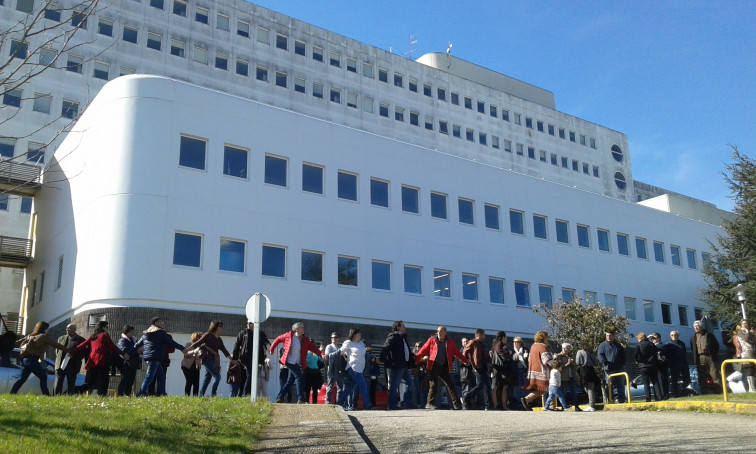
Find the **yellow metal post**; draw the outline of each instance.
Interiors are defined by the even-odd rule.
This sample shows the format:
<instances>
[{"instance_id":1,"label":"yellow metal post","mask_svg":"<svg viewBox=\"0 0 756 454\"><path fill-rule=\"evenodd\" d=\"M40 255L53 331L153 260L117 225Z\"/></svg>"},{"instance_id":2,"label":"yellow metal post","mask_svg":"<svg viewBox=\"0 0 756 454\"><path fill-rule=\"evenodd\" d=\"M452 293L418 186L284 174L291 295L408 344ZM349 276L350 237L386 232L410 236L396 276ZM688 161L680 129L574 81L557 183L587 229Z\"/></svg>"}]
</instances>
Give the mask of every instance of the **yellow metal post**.
<instances>
[{"instance_id":1,"label":"yellow metal post","mask_svg":"<svg viewBox=\"0 0 756 454\"><path fill-rule=\"evenodd\" d=\"M752 363L756 366L756 359L727 359L722 362L720 370L721 379L723 391L723 399L726 403L728 400L728 396L726 383L725 368L726 364L741 363Z\"/></svg>"},{"instance_id":2,"label":"yellow metal post","mask_svg":"<svg viewBox=\"0 0 756 454\"><path fill-rule=\"evenodd\" d=\"M624 372L619 372L621 373L610 374L607 379L608 389L608 397L611 401L612 396L612 392L611 381L613 377L617 377L624 376L626 383L627 403L631 403L631 399L630 388L629 378L628 374Z\"/></svg>"}]
</instances>

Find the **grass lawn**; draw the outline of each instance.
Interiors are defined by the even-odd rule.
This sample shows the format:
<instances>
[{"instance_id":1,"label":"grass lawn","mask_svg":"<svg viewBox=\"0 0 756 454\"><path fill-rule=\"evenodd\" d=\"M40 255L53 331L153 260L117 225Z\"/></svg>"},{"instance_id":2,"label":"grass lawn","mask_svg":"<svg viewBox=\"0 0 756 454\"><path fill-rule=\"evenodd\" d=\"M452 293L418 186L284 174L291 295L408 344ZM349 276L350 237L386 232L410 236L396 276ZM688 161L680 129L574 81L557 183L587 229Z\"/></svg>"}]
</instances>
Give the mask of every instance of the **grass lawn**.
<instances>
[{"instance_id":1,"label":"grass lawn","mask_svg":"<svg viewBox=\"0 0 756 454\"><path fill-rule=\"evenodd\" d=\"M684 397L669 399L675 401L686 401L709 402L723 402L723 396L720 392L719 394L713 394ZM738 394L728 393L728 402L747 403L752 403L756 404L756 393L742 393Z\"/></svg>"},{"instance_id":2,"label":"grass lawn","mask_svg":"<svg viewBox=\"0 0 756 454\"><path fill-rule=\"evenodd\" d=\"M169 397L155 398L101 398L92 396L58 397L1 395L0 400L0 436L2 453L38 453L45 452L68 453L207 453L212 452L235 453L248 453L255 443L262 427L269 422L272 406L267 400L258 400L254 405L247 399Z\"/></svg>"}]
</instances>

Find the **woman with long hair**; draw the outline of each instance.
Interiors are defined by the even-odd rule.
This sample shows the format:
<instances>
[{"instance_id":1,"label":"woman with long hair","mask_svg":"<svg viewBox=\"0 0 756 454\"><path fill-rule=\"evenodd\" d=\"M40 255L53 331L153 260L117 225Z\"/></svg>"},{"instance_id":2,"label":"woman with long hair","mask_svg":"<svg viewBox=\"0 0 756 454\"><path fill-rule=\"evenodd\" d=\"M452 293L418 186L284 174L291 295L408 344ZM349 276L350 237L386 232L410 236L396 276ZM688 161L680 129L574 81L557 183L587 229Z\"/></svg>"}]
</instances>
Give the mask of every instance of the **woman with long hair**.
<instances>
[{"instance_id":1,"label":"woman with long hair","mask_svg":"<svg viewBox=\"0 0 756 454\"><path fill-rule=\"evenodd\" d=\"M13 384L10 394L16 394L32 373L39 378L41 391L43 395L49 395L47 372L40 362L48 345L52 346L67 353L69 353L67 348L49 338L47 334L49 327L49 323L40 320L36 325L33 331L25 338L19 339L16 343L17 348L24 345L21 354L23 367L20 378Z\"/></svg>"},{"instance_id":2,"label":"woman with long hair","mask_svg":"<svg viewBox=\"0 0 756 454\"><path fill-rule=\"evenodd\" d=\"M204 396L211 379L214 379L211 394L214 397L217 393L217 389L221 381L220 366L220 359L218 351L221 350L228 359L230 354L227 350L220 336L222 332L223 323L217 320L212 320L208 329L197 341L192 343L188 348L189 351L200 346L199 361L201 366L204 366L205 372L199 395Z\"/></svg>"},{"instance_id":3,"label":"woman with long hair","mask_svg":"<svg viewBox=\"0 0 756 454\"><path fill-rule=\"evenodd\" d=\"M337 404L345 407L348 396L350 396L355 387L359 390L359 394L362 396L363 406L364 410L369 410L373 408L368 392L364 376L366 361L366 348L364 344L361 340L361 333L359 328L351 328L349 332L348 340L344 342L340 348L340 352L347 355L347 372L352 380L345 385Z\"/></svg>"},{"instance_id":4,"label":"woman with long hair","mask_svg":"<svg viewBox=\"0 0 756 454\"><path fill-rule=\"evenodd\" d=\"M537 332L534 337L534 344L531 346L529 354L529 362L526 386L523 388L532 391L520 400L524 410L531 410L531 403L549 390L550 368L549 363L553 360L553 355L549 346L548 333L542 330Z\"/></svg>"},{"instance_id":5,"label":"woman with long hair","mask_svg":"<svg viewBox=\"0 0 756 454\"><path fill-rule=\"evenodd\" d=\"M199 381L200 375L197 358L201 347L190 350L185 350L181 364L181 368L185 378L185 395L190 396L194 395L196 398L199 394ZM190 342L186 344L187 348L197 341L202 337L203 333L199 332L196 332L191 335Z\"/></svg>"},{"instance_id":6,"label":"woman with long hair","mask_svg":"<svg viewBox=\"0 0 756 454\"><path fill-rule=\"evenodd\" d=\"M108 325L108 321L100 321L89 338L71 350L71 354L74 355L90 347L90 352L89 357L85 365L87 372L85 378L85 383L79 388L79 392L84 392L94 388L97 390L99 396L106 396L109 383L109 373L110 369L108 359L109 355L116 354L123 357L124 360L129 360L129 355L125 352L121 351L112 341L106 329Z\"/></svg>"},{"instance_id":7,"label":"woman with long hair","mask_svg":"<svg viewBox=\"0 0 756 454\"><path fill-rule=\"evenodd\" d=\"M516 363L513 362L513 352L507 345L507 337L505 331L498 331L493 341L491 353L493 367L492 372L493 376L492 385L493 409L508 410L508 389L513 381L516 379Z\"/></svg>"},{"instance_id":8,"label":"woman with long hair","mask_svg":"<svg viewBox=\"0 0 756 454\"><path fill-rule=\"evenodd\" d=\"M740 324L732 335L733 343L736 349L736 353L735 358L740 359L752 359L756 358L756 337L747 320L742 320ZM756 367L752 364L742 364L741 369L742 374L745 379L744 382L748 383L748 392L752 393L756 392L756 376L755 378Z\"/></svg>"}]
</instances>

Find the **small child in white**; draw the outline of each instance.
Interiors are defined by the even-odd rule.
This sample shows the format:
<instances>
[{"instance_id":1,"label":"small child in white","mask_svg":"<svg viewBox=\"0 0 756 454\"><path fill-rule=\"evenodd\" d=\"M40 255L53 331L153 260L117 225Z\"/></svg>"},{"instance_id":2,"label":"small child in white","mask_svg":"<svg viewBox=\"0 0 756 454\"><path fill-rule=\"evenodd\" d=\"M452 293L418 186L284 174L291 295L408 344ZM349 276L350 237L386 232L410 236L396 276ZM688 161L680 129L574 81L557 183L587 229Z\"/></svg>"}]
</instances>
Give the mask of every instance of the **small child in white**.
<instances>
[{"instance_id":1,"label":"small child in white","mask_svg":"<svg viewBox=\"0 0 756 454\"><path fill-rule=\"evenodd\" d=\"M549 382L549 395L544 406L544 411L563 411L559 409L552 409L551 404L555 396L558 398L564 410L568 410L570 408L566 403L564 396L561 389L561 371L563 367L561 361L553 361Z\"/></svg>"}]
</instances>

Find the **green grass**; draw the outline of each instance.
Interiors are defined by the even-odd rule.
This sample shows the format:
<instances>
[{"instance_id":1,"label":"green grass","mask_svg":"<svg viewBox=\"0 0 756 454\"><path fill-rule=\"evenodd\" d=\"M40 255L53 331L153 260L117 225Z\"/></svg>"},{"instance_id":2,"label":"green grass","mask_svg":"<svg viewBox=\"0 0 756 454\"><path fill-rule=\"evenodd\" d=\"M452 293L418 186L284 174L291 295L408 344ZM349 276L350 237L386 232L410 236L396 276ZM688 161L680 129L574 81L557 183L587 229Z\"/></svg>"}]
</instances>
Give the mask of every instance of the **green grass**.
<instances>
[{"instance_id":1,"label":"green grass","mask_svg":"<svg viewBox=\"0 0 756 454\"><path fill-rule=\"evenodd\" d=\"M712 394L675 398L669 399L675 401L686 401L709 402L723 402L723 396L720 392L719 394ZM752 403L756 404L756 393L744 393L738 394L728 393L728 402L748 403Z\"/></svg>"},{"instance_id":2,"label":"green grass","mask_svg":"<svg viewBox=\"0 0 756 454\"><path fill-rule=\"evenodd\" d=\"M90 396L65 397L23 396L2 395L0 399L0 436L2 453L36 453L45 452L68 453L179 453L183 454L216 452L231 453L249 452L256 440L262 427L269 422L272 406L267 400L258 400L254 405L247 399L168 397L156 398L102 398Z\"/></svg>"}]
</instances>

